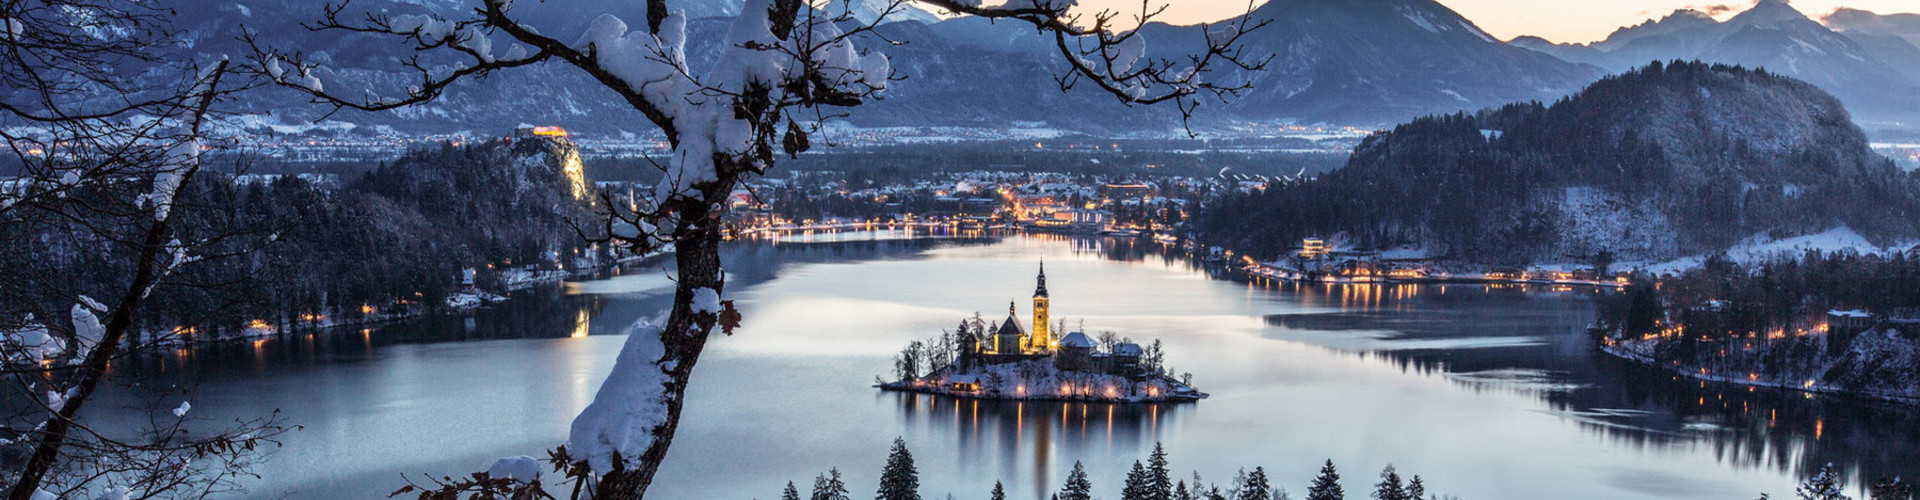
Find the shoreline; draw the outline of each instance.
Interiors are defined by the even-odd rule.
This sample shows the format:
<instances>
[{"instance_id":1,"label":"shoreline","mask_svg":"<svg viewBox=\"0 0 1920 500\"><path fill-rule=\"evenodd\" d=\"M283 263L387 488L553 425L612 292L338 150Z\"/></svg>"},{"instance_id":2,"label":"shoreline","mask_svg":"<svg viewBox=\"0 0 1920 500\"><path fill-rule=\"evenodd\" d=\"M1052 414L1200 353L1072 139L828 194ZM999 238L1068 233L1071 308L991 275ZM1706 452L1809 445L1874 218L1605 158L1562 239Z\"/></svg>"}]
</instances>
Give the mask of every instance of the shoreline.
<instances>
[{"instance_id":1,"label":"shoreline","mask_svg":"<svg viewBox=\"0 0 1920 500\"><path fill-rule=\"evenodd\" d=\"M350 319L336 320L331 316L318 321L297 321L284 325L275 325L262 328L247 327L240 330L244 334L201 339L197 338L185 339L174 333L143 332L144 345L156 347L192 347L244 342L297 333L313 333L406 322L435 316L464 314L483 309L491 305L513 301L516 293L542 286L563 283L568 279L599 274L628 265L646 261L668 254L663 251L657 251L646 255L626 256L594 268L574 271L556 270L529 273L527 278L509 282L502 293L480 291L455 293L447 299L468 298L457 305L450 300L444 302L438 307L417 307L402 311L365 314Z\"/></svg>"},{"instance_id":2,"label":"shoreline","mask_svg":"<svg viewBox=\"0 0 1920 500\"><path fill-rule=\"evenodd\" d=\"M1731 377L1702 373L1700 367L1664 365L1642 354L1615 345L1598 347L1598 351L1614 358L1652 369L1703 382L1721 383L1743 387L1772 389L1787 392L1796 392L1809 396L1820 395L1864 399L1920 407L1920 397L1869 391L1854 390L1835 387L1810 381L1799 385L1756 378Z\"/></svg>"},{"instance_id":3,"label":"shoreline","mask_svg":"<svg viewBox=\"0 0 1920 500\"><path fill-rule=\"evenodd\" d=\"M991 395L972 393L958 393L939 386L918 386L905 382L898 381L876 384L872 386L886 392L896 392L934 395L973 400L1023 402L1027 401L1044 402L1071 402L1117 404L1192 404L1209 397L1210 394L1195 391L1195 395L1185 395L1171 394L1167 396L1145 397L1136 400L1123 397L1036 395L1027 396Z\"/></svg>"}]
</instances>

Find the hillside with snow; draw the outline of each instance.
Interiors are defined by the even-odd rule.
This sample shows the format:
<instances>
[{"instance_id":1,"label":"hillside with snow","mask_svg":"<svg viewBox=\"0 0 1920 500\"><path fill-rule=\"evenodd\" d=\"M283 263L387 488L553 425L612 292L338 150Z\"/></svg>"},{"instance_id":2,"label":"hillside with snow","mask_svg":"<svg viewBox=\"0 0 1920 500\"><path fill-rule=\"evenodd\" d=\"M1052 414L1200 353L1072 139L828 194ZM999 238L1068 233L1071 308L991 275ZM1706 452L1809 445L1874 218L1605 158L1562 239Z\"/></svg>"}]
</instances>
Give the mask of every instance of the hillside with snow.
<instances>
[{"instance_id":1,"label":"hillside with snow","mask_svg":"<svg viewBox=\"0 0 1920 500\"><path fill-rule=\"evenodd\" d=\"M1875 153L1840 101L1808 83L1764 71L1701 63L1656 64L1606 79L1554 104L1522 103L1480 112L1423 118L1363 140L1345 168L1314 180L1214 202L1203 215L1203 231L1225 246L1259 254L1276 253L1307 236L1340 235L1359 248L1429 248L1436 254L1490 263L1517 264L1611 260L1655 265L1727 251L1758 257L1810 249L1880 251L1920 237L1920 178Z\"/></svg>"}]
</instances>

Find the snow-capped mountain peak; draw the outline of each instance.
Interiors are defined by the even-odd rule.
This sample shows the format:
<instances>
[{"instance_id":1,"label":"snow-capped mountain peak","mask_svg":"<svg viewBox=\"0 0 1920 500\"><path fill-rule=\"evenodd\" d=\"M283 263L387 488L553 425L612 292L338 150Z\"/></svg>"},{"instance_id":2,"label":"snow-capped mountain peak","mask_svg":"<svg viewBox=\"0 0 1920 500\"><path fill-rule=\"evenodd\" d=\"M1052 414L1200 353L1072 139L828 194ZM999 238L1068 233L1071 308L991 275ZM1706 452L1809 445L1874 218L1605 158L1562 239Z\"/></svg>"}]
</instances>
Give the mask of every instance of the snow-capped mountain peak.
<instances>
[{"instance_id":1,"label":"snow-capped mountain peak","mask_svg":"<svg viewBox=\"0 0 1920 500\"><path fill-rule=\"evenodd\" d=\"M1753 25L1770 26L1784 23L1802 21L1812 22L1809 17L1783 0L1762 0L1753 7L1728 20L1727 24L1738 25Z\"/></svg>"}]
</instances>

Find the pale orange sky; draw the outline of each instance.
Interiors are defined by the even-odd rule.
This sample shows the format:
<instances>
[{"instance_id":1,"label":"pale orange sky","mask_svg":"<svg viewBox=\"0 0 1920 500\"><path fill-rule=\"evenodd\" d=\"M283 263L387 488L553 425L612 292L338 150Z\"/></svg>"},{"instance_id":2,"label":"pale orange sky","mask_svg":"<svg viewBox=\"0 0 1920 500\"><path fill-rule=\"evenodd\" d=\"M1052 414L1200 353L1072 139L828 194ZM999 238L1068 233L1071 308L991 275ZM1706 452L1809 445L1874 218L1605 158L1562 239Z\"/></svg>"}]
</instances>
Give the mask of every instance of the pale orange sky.
<instances>
[{"instance_id":1,"label":"pale orange sky","mask_svg":"<svg viewBox=\"0 0 1920 500\"><path fill-rule=\"evenodd\" d=\"M1558 42L1590 42L1602 39L1619 27L1637 24L1651 18L1662 17L1677 9L1691 7L1702 10L1719 5L1733 8L1719 17L1723 19L1751 6L1753 0L1700 1L1678 0L1439 0L1498 38L1509 39L1521 35L1536 35ZM1181 24L1210 21L1243 13L1247 5L1246 0L1166 0L1154 2L1171 5L1161 21ZM1886 14L1899 12L1920 13L1920 0L1792 0L1794 7L1816 18L1843 6ZM1112 8L1127 12L1138 11L1141 0L1080 0L1080 6L1091 8Z\"/></svg>"}]
</instances>

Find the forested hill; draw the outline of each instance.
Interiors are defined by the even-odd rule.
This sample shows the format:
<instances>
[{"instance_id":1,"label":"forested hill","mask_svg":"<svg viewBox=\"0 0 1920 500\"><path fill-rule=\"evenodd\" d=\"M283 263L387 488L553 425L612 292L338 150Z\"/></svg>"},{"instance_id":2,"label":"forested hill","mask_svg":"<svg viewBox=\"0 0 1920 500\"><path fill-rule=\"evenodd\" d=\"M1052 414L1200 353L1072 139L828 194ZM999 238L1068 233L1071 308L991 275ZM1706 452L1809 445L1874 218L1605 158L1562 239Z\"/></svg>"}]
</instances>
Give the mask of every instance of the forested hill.
<instances>
[{"instance_id":1,"label":"forested hill","mask_svg":"<svg viewBox=\"0 0 1920 500\"><path fill-rule=\"evenodd\" d=\"M211 258L184 269L183 283L250 283L246 288L183 286L161 289L152 299L147 328L163 332L179 324L210 333L233 331L253 319L285 325L313 316L348 322L372 311L387 315L439 308L449 295L459 291L462 269L476 269L479 287L490 292L504 290L513 270L577 269L579 258L602 257L574 231L573 222L594 220L591 196L576 196L568 160L577 158L570 143L539 139L512 142L498 141L416 150L355 178L280 176L268 179L209 179L183 191L192 203L180 220L186 231L281 235L243 259Z\"/></svg>"},{"instance_id":2,"label":"forested hill","mask_svg":"<svg viewBox=\"0 0 1920 500\"><path fill-rule=\"evenodd\" d=\"M1609 253L1623 259L1658 259L1714 251L1759 233L1785 236L1845 225L1881 243L1920 234L1920 180L1872 152L1866 138L1837 99L1809 84L1756 69L1691 62L1658 63L1604 79L1549 106L1535 102L1464 114L1423 118L1371 136L1357 146L1346 167L1313 180L1214 201L1205 208L1200 229L1211 241L1263 256L1276 255L1305 236L1344 234L1351 246L1383 248L1415 246L1440 254L1490 263L1565 261Z\"/></svg>"}]
</instances>

